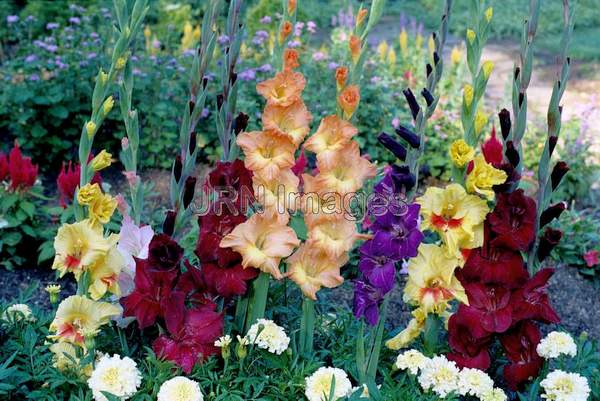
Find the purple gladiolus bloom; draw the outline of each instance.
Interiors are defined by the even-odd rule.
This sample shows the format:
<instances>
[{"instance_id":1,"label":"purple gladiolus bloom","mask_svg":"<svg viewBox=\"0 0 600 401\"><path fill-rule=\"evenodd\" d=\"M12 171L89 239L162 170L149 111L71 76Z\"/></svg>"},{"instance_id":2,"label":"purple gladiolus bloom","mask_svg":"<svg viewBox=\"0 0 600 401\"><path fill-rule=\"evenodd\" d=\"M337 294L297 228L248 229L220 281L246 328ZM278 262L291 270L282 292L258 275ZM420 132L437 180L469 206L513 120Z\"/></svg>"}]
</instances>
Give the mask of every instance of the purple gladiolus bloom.
<instances>
[{"instance_id":1,"label":"purple gladiolus bloom","mask_svg":"<svg viewBox=\"0 0 600 401\"><path fill-rule=\"evenodd\" d=\"M384 294L388 293L393 288L395 280L395 264L397 260L392 258L395 254L390 250L389 241L385 241L377 238L375 238L364 243L360 248L361 260L360 258L359 268L365 277L367 282L378 289Z\"/></svg>"},{"instance_id":2,"label":"purple gladiolus bloom","mask_svg":"<svg viewBox=\"0 0 600 401\"><path fill-rule=\"evenodd\" d=\"M377 324L379 317L379 306L383 300L384 294L378 289L361 280L357 280L355 283L353 309L355 318L365 317L366 322L373 326Z\"/></svg>"},{"instance_id":3,"label":"purple gladiolus bloom","mask_svg":"<svg viewBox=\"0 0 600 401\"><path fill-rule=\"evenodd\" d=\"M401 166L393 164L386 174L383 179L379 183L375 185L374 190L377 193L383 195L392 196L395 194L400 194L410 190L416 184L415 176L411 174L407 166Z\"/></svg>"},{"instance_id":4,"label":"purple gladiolus bloom","mask_svg":"<svg viewBox=\"0 0 600 401\"><path fill-rule=\"evenodd\" d=\"M15 23L19 21L19 17L16 15L10 15L6 17L6 21L8 24L12 24Z\"/></svg>"},{"instance_id":5,"label":"purple gladiolus bloom","mask_svg":"<svg viewBox=\"0 0 600 401\"><path fill-rule=\"evenodd\" d=\"M382 216L378 216L372 226L372 229L375 234L373 240L379 242L379 240L392 256L399 259L411 258L417 256L417 249L423 238L423 234L418 230L418 219L420 207L418 204L410 204L405 209L404 214L398 214L392 210Z\"/></svg>"}]
</instances>

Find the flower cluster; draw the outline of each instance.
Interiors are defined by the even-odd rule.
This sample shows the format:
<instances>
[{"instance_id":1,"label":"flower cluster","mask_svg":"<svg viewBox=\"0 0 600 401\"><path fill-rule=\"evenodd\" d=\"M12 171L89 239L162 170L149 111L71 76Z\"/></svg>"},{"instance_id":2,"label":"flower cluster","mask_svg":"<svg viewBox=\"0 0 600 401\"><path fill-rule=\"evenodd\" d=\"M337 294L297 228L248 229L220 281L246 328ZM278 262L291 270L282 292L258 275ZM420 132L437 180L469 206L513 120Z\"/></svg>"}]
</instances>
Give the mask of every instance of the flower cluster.
<instances>
[{"instance_id":1,"label":"flower cluster","mask_svg":"<svg viewBox=\"0 0 600 401\"><path fill-rule=\"evenodd\" d=\"M265 319L258 319L250 328L245 337L249 344L254 344L260 348L268 350L268 352L280 355L288 348L290 339L286 334L283 328L274 323L273 321Z\"/></svg>"},{"instance_id":2,"label":"flower cluster","mask_svg":"<svg viewBox=\"0 0 600 401\"><path fill-rule=\"evenodd\" d=\"M0 318L0 322L1 321L5 323L12 324L21 321L28 321L32 322L36 320L32 312L30 307L26 304L13 304L4 310Z\"/></svg>"},{"instance_id":3,"label":"flower cluster","mask_svg":"<svg viewBox=\"0 0 600 401\"><path fill-rule=\"evenodd\" d=\"M0 151L0 182L6 182L9 191L26 191L35 184L38 172L38 166L33 163L30 157L23 157L17 141L16 140L8 156Z\"/></svg>"},{"instance_id":4,"label":"flower cluster","mask_svg":"<svg viewBox=\"0 0 600 401\"><path fill-rule=\"evenodd\" d=\"M203 395L200 389L199 383L183 376L178 376L164 382L160 388L157 397L157 401L203 401L204 399Z\"/></svg>"},{"instance_id":5,"label":"flower cluster","mask_svg":"<svg viewBox=\"0 0 600 401\"><path fill-rule=\"evenodd\" d=\"M305 396L310 401L333 401L345 398L353 393L353 388L346 372L342 369L330 367L321 367L310 376L305 379ZM329 398L332 390L332 383L334 383L333 398Z\"/></svg>"},{"instance_id":6,"label":"flower cluster","mask_svg":"<svg viewBox=\"0 0 600 401\"><path fill-rule=\"evenodd\" d=\"M563 355L574 357L577 355L577 346L571 335L565 332L561 332L553 331L546 336L545 338L541 340L536 349L538 354L545 359L551 359L558 358Z\"/></svg>"},{"instance_id":7,"label":"flower cluster","mask_svg":"<svg viewBox=\"0 0 600 401\"><path fill-rule=\"evenodd\" d=\"M92 391L93 395L95 401L108 401L107 397L102 392L106 392L117 397L122 400L126 400L132 397L137 391L141 384L141 374L137 367L136 363L129 357L122 358L118 355L111 356L105 355L97 363L87 382L89 387Z\"/></svg>"},{"instance_id":8,"label":"flower cluster","mask_svg":"<svg viewBox=\"0 0 600 401\"><path fill-rule=\"evenodd\" d=\"M588 382L586 378L576 373L568 373L560 370L556 370L549 373L545 379L540 382L540 386L544 389L545 394L542 395L542 398L554 401L587 401L591 391Z\"/></svg>"}]
</instances>

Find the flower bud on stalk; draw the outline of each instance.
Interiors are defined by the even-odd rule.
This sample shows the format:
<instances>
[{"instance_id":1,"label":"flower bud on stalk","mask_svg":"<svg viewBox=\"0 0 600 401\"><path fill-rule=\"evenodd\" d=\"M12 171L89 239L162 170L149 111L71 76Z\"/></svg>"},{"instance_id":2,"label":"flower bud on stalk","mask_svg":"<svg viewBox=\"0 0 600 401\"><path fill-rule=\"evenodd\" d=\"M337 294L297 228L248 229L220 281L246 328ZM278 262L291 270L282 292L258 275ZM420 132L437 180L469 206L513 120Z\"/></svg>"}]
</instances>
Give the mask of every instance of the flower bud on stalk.
<instances>
[{"instance_id":1,"label":"flower bud on stalk","mask_svg":"<svg viewBox=\"0 0 600 401\"><path fill-rule=\"evenodd\" d=\"M428 107L431 107L433 104L435 100L433 96L427 88L423 88L421 94L424 98Z\"/></svg>"},{"instance_id":2,"label":"flower bud on stalk","mask_svg":"<svg viewBox=\"0 0 600 401\"><path fill-rule=\"evenodd\" d=\"M549 223L554 219L558 219L562 213L566 208L566 202L560 202L556 204L549 207L543 211L540 217L540 227L543 227Z\"/></svg>"},{"instance_id":3,"label":"flower bud on stalk","mask_svg":"<svg viewBox=\"0 0 600 401\"><path fill-rule=\"evenodd\" d=\"M356 19L356 27L361 27L365 20L368 14L368 10L364 8L362 8L358 11Z\"/></svg>"},{"instance_id":4,"label":"flower bud on stalk","mask_svg":"<svg viewBox=\"0 0 600 401\"><path fill-rule=\"evenodd\" d=\"M413 93L410 88L408 88L403 90L403 93L411 110L412 117L416 120L418 114L420 110L420 107Z\"/></svg>"},{"instance_id":5,"label":"flower bud on stalk","mask_svg":"<svg viewBox=\"0 0 600 401\"><path fill-rule=\"evenodd\" d=\"M378 137L379 142L385 146L389 150L399 159L403 162L406 158L407 152L405 147L396 141L390 136L386 133L382 132Z\"/></svg>"},{"instance_id":6,"label":"flower bud on stalk","mask_svg":"<svg viewBox=\"0 0 600 401\"><path fill-rule=\"evenodd\" d=\"M297 4L297 0L289 0L288 3L288 13L289 15L293 15L295 13Z\"/></svg>"},{"instance_id":7,"label":"flower bud on stalk","mask_svg":"<svg viewBox=\"0 0 600 401\"><path fill-rule=\"evenodd\" d=\"M96 132L97 126L93 121L88 121L85 126L86 132L88 136L90 139L94 136Z\"/></svg>"},{"instance_id":8,"label":"flower bud on stalk","mask_svg":"<svg viewBox=\"0 0 600 401\"><path fill-rule=\"evenodd\" d=\"M99 171L108 167L111 165L112 157L112 155L105 150L103 149L100 153L91 160L90 165L95 172Z\"/></svg>"},{"instance_id":9,"label":"flower bud on stalk","mask_svg":"<svg viewBox=\"0 0 600 401\"><path fill-rule=\"evenodd\" d=\"M548 226L545 230L543 235L540 239L537 255L539 262L541 262L549 256L551 252L561 240L563 233L561 230L554 229Z\"/></svg>"},{"instance_id":10,"label":"flower bud on stalk","mask_svg":"<svg viewBox=\"0 0 600 401\"><path fill-rule=\"evenodd\" d=\"M174 211L171 210L167 211L165 219L163 223L162 230L163 228L163 233L167 235L172 236L172 235L174 231L175 222L177 213Z\"/></svg>"},{"instance_id":11,"label":"flower bud on stalk","mask_svg":"<svg viewBox=\"0 0 600 401\"><path fill-rule=\"evenodd\" d=\"M175 159L173 170L174 177L176 182L178 183L180 181L182 172L182 163L181 156L177 155Z\"/></svg>"},{"instance_id":12,"label":"flower bud on stalk","mask_svg":"<svg viewBox=\"0 0 600 401\"><path fill-rule=\"evenodd\" d=\"M564 161L560 161L555 164L551 174L551 179L552 191L556 190L556 189L562 180L563 176L569 171L569 167Z\"/></svg>"},{"instance_id":13,"label":"flower bud on stalk","mask_svg":"<svg viewBox=\"0 0 600 401\"><path fill-rule=\"evenodd\" d=\"M511 127L511 120L510 113L507 109L503 109L498 113L500 124L502 137L503 137L505 141L506 141L510 133Z\"/></svg>"},{"instance_id":14,"label":"flower bud on stalk","mask_svg":"<svg viewBox=\"0 0 600 401\"><path fill-rule=\"evenodd\" d=\"M412 148L417 149L420 147L420 138L413 132L409 129L402 125L399 126L399 127L395 129L396 134L406 141Z\"/></svg>"},{"instance_id":15,"label":"flower bud on stalk","mask_svg":"<svg viewBox=\"0 0 600 401\"><path fill-rule=\"evenodd\" d=\"M554 150L557 143L558 136L550 136L548 140L549 146L549 156L552 156Z\"/></svg>"},{"instance_id":16,"label":"flower bud on stalk","mask_svg":"<svg viewBox=\"0 0 600 401\"><path fill-rule=\"evenodd\" d=\"M289 21L285 21L282 25L282 26L279 33L279 44L282 45L287 38L288 38L291 33L293 28L291 22Z\"/></svg>"},{"instance_id":17,"label":"flower bud on stalk","mask_svg":"<svg viewBox=\"0 0 600 401\"><path fill-rule=\"evenodd\" d=\"M192 154L195 150L197 146L197 136L196 132L191 132L190 135L189 144L188 151L189 149L189 154Z\"/></svg>"},{"instance_id":18,"label":"flower bud on stalk","mask_svg":"<svg viewBox=\"0 0 600 401\"><path fill-rule=\"evenodd\" d=\"M464 104L465 104L467 108L470 108L473 102L474 96L474 91L472 86L468 84L464 86L463 95Z\"/></svg>"},{"instance_id":19,"label":"flower bud on stalk","mask_svg":"<svg viewBox=\"0 0 600 401\"><path fill-rule=\"evenodd\" d=\"M59 299L59 297L61 290L61 286L59 285L49 285L45 287L45 289L49 296L50 303L53 305L57 303Z\"/></svg>"},{"instance_id":20,"label":"flower bud on stalk","mask_svg":"<svg viewBox=\"0 0 600 401\"><path fill-rule=\"evenodd\" d=\"M112 109L114 105L114 101L113 96L109 96L103 103L102 107L103 115L106 116L109 114Z\"/></svg>"},{"instance_id":21,"label":"flower bud on stalk","mask_svg":"<svg viewBox=\"0 0 600 401\"><path fill-rule=\"evenodd\" d=\"M505 154L507 159L510 163L515 168L519 165L520 161L520 157L519 153L515 147L513 141L507 141L506 143L506 147Z\"/></svg>"},{"instance_id":22,"label":"flower bud on stalk","mask_svg":"<svg viewBox=\"0 0 600 401\"><path fill-rule=\"evenodd\" d=\"M233 130L236 135L246 130L248 123L249 119L248 115L242 112L240 112L236 117L233 123Z\"/></svg>"},{"instance_id":23,"label":"flower bud on stalk","mask_svg":"<svg viewBox=\"0 0 600 401\"><path fill-rule=\"evenodd\" d=\"M353 63L356 64L360 58L362 45L359 37L355 35L351 35L350 39L349 40L349 47Z\"/></svg>"},{"instance_id":24,"label":"flower bud on stalk","mask_svg":"<svg viewBox=\"0 0 600 401\"><path fill-rule=\"evenodd\" d=\"M338 92L342 90L345 87L348 75L348 68L346 67L338 67L335 72L336 85L337 87Z\"/></svg>"},{"instance_id":25,"label":"flower bud on stalk","mask_svg":"<svg viewBox=\"0 0 600 401\"><path fill-rule=\"evenodd\" d=\"M195 188L196 182L196 178L191 176L186 179L184 186L183 201L184 210L185 209L187 209L192 201L194 197Z\"/></svg>"}]
</instances>

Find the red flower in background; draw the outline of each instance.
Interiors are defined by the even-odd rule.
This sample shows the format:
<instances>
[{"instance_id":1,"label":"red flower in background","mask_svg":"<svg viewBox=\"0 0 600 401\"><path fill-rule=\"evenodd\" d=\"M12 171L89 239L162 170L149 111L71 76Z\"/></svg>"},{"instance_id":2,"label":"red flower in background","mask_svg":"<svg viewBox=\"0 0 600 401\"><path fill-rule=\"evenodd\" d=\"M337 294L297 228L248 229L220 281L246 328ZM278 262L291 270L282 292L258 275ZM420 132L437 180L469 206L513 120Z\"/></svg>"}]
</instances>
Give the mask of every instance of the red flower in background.
<instances>
[{"instance_id":1,"label":"red flower in background","mask_svg":"<svg viewBox=\"0 0 600 401\"><path fill-rule=\"evenodd\" d=\"M0 182L5 180L8 178L9 174L9 165L7 155L1 152L0 153Z\"/></svg>"},{"instance_id":2,"label":"red flower in background","mask_svg":"<svg viewBox=\"0 0 600 401\"><path fill-rule=\"evenodd\" d=\"M483 143L482 148L482 152L486 161L487 162L497 168L502 164L503 160L503 146L501 142L497 139L495 127L492 127L491 136Z\"/></svg>"},{"instance_id":3,"label":"red flower in background","mask_svg":"<svg viewBox=\"0 0 600 401\"><path fill-rule=\"evenodd\" d=\"M539 329L532 323L528 321L524 321L510 331L500 337L500 341L510 362L504 369L504 376L510 388L514 390L520 389L524 383L533 378L537 377L543 364L543 360L537 353L536 349L541 339L541 335Z\"/></svg>"},{"instance_id":4,"label":"red flower in background","mask_svg":"<svg viewBox=\"0 0 600 401\"><path fill-rule=\"evenodd\" d=\"M492 241L492 245L503 246L512 249L524 251L528 250L535 236L534 229L534 225L536 217L536 204L533 199L525 195L523 189L517 189L509 194L503 193L498 194L497 203L493 212L489 215L487 220L489 223L491 231L497 235Z\"/></svg>"},{"instance_id":5,"label":"red flower in background","mask_svg":"<svg viewBox=\"0 0 600 401\"><path fill-rule=\"evenodd\" d=\"M63 161L61 170L57 178L57 183L60 199L60 205L64 208L68 206L73 201L75 192L80 182L80 167L79 163L73 164L70 160L67 166ZM98 171L93 177L91 181L92 184L96 183L101 184L102 180Z\"/></svg>"},{"instance_id":6,"label":"red flower in background","mask_svg":"<svg viewBox=\"0 0 600 401\"><path fill-rule=\"evenodd\" d=\"M550 304L549 297L546 291L548 281L554 273L553 269L546 268L539 271L520 289L516 290L513 294L511 301L513 305L513 321L517 322L522 320L529 319L537 320L546 323L560 323L560 318Z\"/></svg>"},{"instance_id":7,"label":"red flower in background","mask_svg":"<svg viewBox=\"0 0 600 401\"><path fill-rule=\"evenodd\" d=\"M8 159L8 169L10 180L9 188L13 191L22 190L26 190L34 185L37 177L38 170L38 166L33 164L30 157L23 157L17 141L15 141L13 149L10 151Z\"/></svg>"}]
</instances>

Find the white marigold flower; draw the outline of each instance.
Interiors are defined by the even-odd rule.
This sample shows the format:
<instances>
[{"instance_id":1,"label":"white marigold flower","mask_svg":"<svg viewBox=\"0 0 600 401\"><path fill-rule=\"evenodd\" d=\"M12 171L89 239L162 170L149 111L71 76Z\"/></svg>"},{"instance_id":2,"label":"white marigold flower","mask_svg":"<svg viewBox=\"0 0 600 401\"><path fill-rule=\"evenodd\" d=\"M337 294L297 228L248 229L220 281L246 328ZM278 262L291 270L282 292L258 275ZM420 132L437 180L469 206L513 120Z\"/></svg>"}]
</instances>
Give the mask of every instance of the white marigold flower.
<instances>
[{"instance_id":1,"label":"white marigold flower","mask_svg":"<svg viewBox=\"0 0 600 401\"><path fill-rule=\"evenodd\" d=\"M544 389L545 393L540 397L554 401L587 401L590 393L590 387L586 378L576 373L570 373L559 370L554 371L549 373L545 379L541 381L540 386Z\"/></svg>"},{"instance_id":2,"label":"white marigold flower","mask_svg":"<svg viewBox=\"0 0 600 401\"><path fill-rule=\"evenodd\" d=\"M289 346L290 339L286 334L283 328L274 323L273 321L265 319L258 319L257 322L252 325L245 337L250 344L255 344L260 348L268 350L270 353L279 354L283 353Z\"/></svg>"},{"instance_id":3,"label":"white marigold flower","mask_svg":"<svg viewBox=\"0 0 600 401\"><path fill-rule=\"evenodd\" d=\"M10 306L6 309L2 315L2 321L9 323L21 321L22 319L26 321L33 322L36 320L29 306L25 304L15 304Z\"/></svg>"},{"instance_id":4,"label":"white marigold flower","mask_svg":"<svg viewBox=\"0 0 600 401\"><path fill-rule=\"evenodd\" d=\"M444 398L451 393L458 390L458 382L460 370L453 361L448 361L445 356L437 356L427 361L421 369L421 373L418 379L421 386L424 390L431 390L436 393L442 398Z\"/></svg>"},{"instance_id":5,"label":"white marigold flower","mask_svg":"<svg viewBox=\"0 0 600 401\"><path fill-rule=\"evenodd\" d=\"M214 346L221 348L224 348L229 347L232 341L232 339L230 335L224 335L226 336L222 336L214 342Z\"/></svg>"},{"instance_id":6,"label":"white marigold flower","mask_svg":"<svg viewBox=\"0 0 600 401\"><path fill-rule=\"evenodd\" d=\"M460 375L459 373L458 389L459 394L464 395L471 395L479 398L483 395L493 390L495 384L488 374L478 369L465 368L461 370Z\"/></svg>"},{"instance_id":7,"label":"white marigold flower","mask_svg":"<svg viewBox=\"0 0 600 401\"><path fill-rule=\"evenodd\" d=\"M502 389L499 388L495 388L481 395L480 400L483 401L507 401L508 398L506 394Z\"/></svg>"},{"instance_id":8,"label":"white marigold flower","mask_svg":"<svg viewBox=\"0 0 600 401\"><path fill-rule=\"evenodd\" d=\"M402 370L408 370L411 374L416 375L418 372L429 359L417 350L412 349L398 355L395 364L395 368Z\"/></svg>"},{"instance_id":9,"label":"white marigold flower","mask_svg":"<svg viewBox=\"0 0 600 401\"><path fill-rule=\"evenodd\" d=\"M346 372L339 368L327 367L322 367L305 379L305 395L308 401L332 401L338 400L348 396L352 393L353 388ZM335 376L335 386L332 399L330 400L329 397L331 391L333 379Z\"/></svg>"},{"instance_id":10,"label":"white marigold flower","mask_svg":"<svg viewBox=\"0 0 600 401\"><path fill-rule=\"evenodd\" d=\"M136 364L131 358L127 357L122 358L116 354L111 357L107 355L101 357L87 382L91 390L96 401L108 401L106 397L100 392L104 391L112 394L118 397L122 400L126 400L135 394L141 383L141 375Z\"/></svg>"},{"instance_id":11,"label":"white marigold flower","mask_svg":"<svg viewBox=\"0 0 600 401\"><path fill-rule=\"evenodd\" d=\"M195 381L182 376L177 376L167 381L162 384L158 393L157 401L203 401L203 395L200 389L199 383Z\"/></svg>"},{"instance_id":12,"label":"white marigold flower","mask_svg":"<svg viewBox=\"0 0 600 401\"><path fill-rule=\"evenodd\" d=\"M537 352L542 358L549 359L557 358L561 355L567 355L573 357L575 357L577 353L577 346L573 338L570 334L563 332L553 331L546 336L537 346Z\"/></svg>"}]
</instances>

